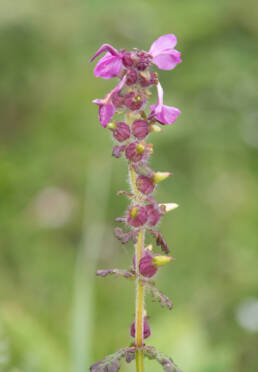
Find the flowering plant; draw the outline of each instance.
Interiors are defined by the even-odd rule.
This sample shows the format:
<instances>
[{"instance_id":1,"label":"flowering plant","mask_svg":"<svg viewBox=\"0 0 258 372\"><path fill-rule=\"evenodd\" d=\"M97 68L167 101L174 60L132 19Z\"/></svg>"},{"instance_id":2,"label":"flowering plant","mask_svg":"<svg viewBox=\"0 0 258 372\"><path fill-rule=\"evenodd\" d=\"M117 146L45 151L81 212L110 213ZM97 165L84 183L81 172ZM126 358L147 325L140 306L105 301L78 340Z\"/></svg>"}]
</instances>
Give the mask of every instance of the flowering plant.
<instances>
[{"instance_id":1,"label":"flowering plant","mask_svg":"<svg viewBox=\"0 0 258 372\"><path fill-rule=\"evenodd\" d=\"M130 204L124 216L116 219L116 222L124 224L125 228L118 227L114 229L115 236L124 244L132 241L135 247L135 251L132 262L132 266L128 271L115 269L98 270L97 275L104 277L108 275L120 276L134 280L136 284L136 298L135 319L130 326L130 333L134 340L129 347L122 349L89 367L92 372L117 372L120 368L120 362L123 357L128 363L135 359L137 372L144 372L144 357L157 360L166 372L180 372L172 359L159 352L152 346L146 346L143 340L150 336L151 332L144 303L145 292L148 288L154 299L158 300L162 305L172 309L172 304L168 297L156 288L153 278L163 265L173 261L172 257L168 256L169 250L164 238L156 228L163 215L179 206L175 203L158 203L152 195L160 181L165 180L172 173L155 171L149 167L148 160L153 151L153 145L145 141L150 132L161 132L161 127L157 124L166 125L174 123L181 112L176 108L163 104L163 90L158 78L158 73L151 70L152 65L156 65L161 70L172 70L181 62L180 53L175 48L177 40L174 34L160 36L151 46L149 52L136 49L130 52L123 49L118 51L109 44L103 44L90 61L91 62L105 51L105 55L98 61L94 71L95 76L107 79L116 77L120 80L115 88L102 99L97 99L92 102L98 105L99 115L99 120L102 126L110 130L116 143L113 148L112 155L117 158L123 156L127 159L131 191L119 191L117 195L124 194L129 198ZM145 238L146 232L154 237L157 245L161 247L162 254L154 253L151 244L145 246ZM158 103L150 106L147 114L147 104L151 96L150 90L151 86L156 86L158 98ZM123 115L122 121L113 117Z\"/></svg>"}]
</instances>

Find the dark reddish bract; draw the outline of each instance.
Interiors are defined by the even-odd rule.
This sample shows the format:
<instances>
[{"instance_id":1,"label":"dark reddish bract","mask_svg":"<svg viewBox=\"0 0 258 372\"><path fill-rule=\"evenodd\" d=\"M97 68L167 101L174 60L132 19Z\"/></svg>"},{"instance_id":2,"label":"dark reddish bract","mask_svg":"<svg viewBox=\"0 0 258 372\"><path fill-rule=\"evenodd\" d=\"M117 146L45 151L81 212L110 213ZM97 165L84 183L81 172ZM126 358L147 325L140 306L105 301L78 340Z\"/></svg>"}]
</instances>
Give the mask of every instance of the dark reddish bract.
<instances>
[{"instance_id":1,"label":"dark reddish bract","mask_svg":"<svg viewBox=\"0 0 258 372\"><path fill-rule=\"evenodd\" d=\"M138 176L136 182L137 189L144 194L147 195L152 193L155 187L151 178L141 175L142 176Z\"/></svg>"},{"instance_id":2,"label":"dark reddish bract","mask_svg":"<svg viewBox=\"0 0 258 372\"><path fill-rule=\"evenodd\" d=\"M148 216L147 218L147 213L144 207L139 205L135 205L137 206L132 206L129 210L128 214L127 221L130 225L134 227L138 227L143 225L146 223ZM135 208L137 208L136 211L135 216L133 212L135 212Z\"/></svg>"},{"instance_id":3,"label":"dark reddish bract","mask_svg":"<svg viewBox=\"0 0 258 372\"><path fill-rule=\"evenodd\" d=\"M134 142L130 144L126 147L125 154L127 158L128 159L134 162L136 162L140 161L143 157L144 153L138 151L137 146L138 144L135 142Z\"/></svg>"},{"instance_id":4,"label":"dark reddish bract","mask_svg":"<svg viewBox=\"0 0 258 372\"><path fill-rule=\"evenodd\" d=\"M150 278L153 277L156 273L158 269L153 262L153 257L151 253L147 252L145 252L143 257L140 259L139 266L139 271L142 276Z\"/></svg>"},{"instance_id":5,"label":"dark reddish bract","mask_svg":"<svg viewBox=\"0 0 258 372\"><path fill-rule=\"evenodd\" d=\"M126 123L122 122L118 122L116 125L116 129L113 131L113 135L115 139L119 142L123 142L124 141L130 137L130 128Z\"/></svg>"},{"instance_id":6,"label":"dark reddish bract","mask_svg":"<svg viewBox=\"0 0 258 372\"><path fill-rule=\"evenodd\" d=\"M132 129L133 134L137 139L141 140L145 138L149 133L149 125L147 121L143 120L136 120L133 122Z\"/></svg>"},{"instance_id":7,"label":"dark reddish bract","mask_svg":"<svg viewBox=\"0 0 258 372\"><path fill-rule=\"evenodd\" d=\"M130 110L135 111L140 109L146 101L146 97L144 96L142 92L138 91L135 91L128 93L125 97L124 103Z\"/></svg>"},{"instance_id":8,"label":"dark reddish bract","mask_svg":"<svg viewBox=\"0 0 258 372\"><path fill-rule=\"evenodd\" d=\"M150 226L154 226L155 225L159 222L160 218L160 212L153 204L149 204L145 207L148 217L148 223Z\"/></svg>"},{"instance_id":9,"label":"dark reddish bract","mask_svg":"<svg viewBox=\"0 0 258 372\"><path fill-rule=\"evenodd\" d=\"M146 319L146 317L144 317L144 339L148 338L151 334L151 330L149 325ZM132 337L135 337L135 322L133 322L130 329L130 333Z\"/></svg>"}]
</instances>

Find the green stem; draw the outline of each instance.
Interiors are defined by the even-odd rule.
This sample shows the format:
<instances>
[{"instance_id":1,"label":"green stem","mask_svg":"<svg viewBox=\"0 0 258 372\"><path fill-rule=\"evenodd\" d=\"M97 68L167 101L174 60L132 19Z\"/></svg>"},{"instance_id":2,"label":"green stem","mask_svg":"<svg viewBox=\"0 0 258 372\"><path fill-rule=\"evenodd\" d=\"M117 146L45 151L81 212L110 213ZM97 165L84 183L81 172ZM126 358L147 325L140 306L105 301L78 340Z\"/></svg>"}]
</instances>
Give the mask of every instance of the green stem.
<instances>
[{"instance_id":1,"label":"green stem","mask_svg":"<svg viewBox=\"0 0 258 372\"><path fill-rule=\"evenodd\" d=\"M144 357L143 352L141 349L144 344L144 286L141 280L137 276L136 287L136 300L135 323L135 345L139 348L136 352L136 372L144 372L144 365L143 361ZM141 229L138 234L137 241L135 245L136 270L136 273L139 274L139 263L144 251L144 247L145 229ZM135 197L135 201L141 203L141 198L137 189L136 184L136 174L134 169L130 166L129 170L132 189L134 193Z\"/></svg>"}]
</instances>

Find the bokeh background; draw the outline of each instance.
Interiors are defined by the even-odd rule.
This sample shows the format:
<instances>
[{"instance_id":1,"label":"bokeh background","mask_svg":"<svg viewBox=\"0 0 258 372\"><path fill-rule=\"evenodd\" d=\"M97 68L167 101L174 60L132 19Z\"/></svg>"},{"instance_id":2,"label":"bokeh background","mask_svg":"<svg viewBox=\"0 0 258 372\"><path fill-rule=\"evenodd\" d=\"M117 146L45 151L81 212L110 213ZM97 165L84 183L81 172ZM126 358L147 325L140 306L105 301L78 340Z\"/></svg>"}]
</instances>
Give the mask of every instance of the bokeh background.
<instances>
[{"instance_id":1,"label":"bokeh background","mask_svg":"<svg viewBox=\"0 0 258 372\"><path fill-rule=\"evenodd\" d=\"M257 271L258 181L258 48L258 4L257 0L236 1L214 0L139 0L122 1L114 0L9 0L1 2L0 21L0 321L0 372L85 372L89 364L130 343L129 327L134 315L134 286L130 281L115 278L101 279L94 276L96 268L127 268L131 262L132 246L122 247L113 237L114 218L122 215L128 201L115 195L116 190L127 188L126 162L111 158L110 134L101 127L97 119L97 107L90 101L103 97L115 83L94 78L89 59L103 42L108 42L118 48L138 47L147 50L153 41L163 33L176 33L179 42L177 47L182 53L183 63L171 72L160 72L160 78L165 90L165 103L180 108L182 114L174 125L151 137L156 150L151 162L155 170L171 170L175 175L161 185L156 195L159 201L180 203L180 208L164 217L161 228L177 261L160 271L157 286L172 298L175 308L171 312L146 299L153 333L148 342L173 357L184 372L258 372L258 275ZM148 372L162 371L155 361L146 363ZM122 366L122 371L134 371L134 363Z\"/></svg>"}]
</instances>

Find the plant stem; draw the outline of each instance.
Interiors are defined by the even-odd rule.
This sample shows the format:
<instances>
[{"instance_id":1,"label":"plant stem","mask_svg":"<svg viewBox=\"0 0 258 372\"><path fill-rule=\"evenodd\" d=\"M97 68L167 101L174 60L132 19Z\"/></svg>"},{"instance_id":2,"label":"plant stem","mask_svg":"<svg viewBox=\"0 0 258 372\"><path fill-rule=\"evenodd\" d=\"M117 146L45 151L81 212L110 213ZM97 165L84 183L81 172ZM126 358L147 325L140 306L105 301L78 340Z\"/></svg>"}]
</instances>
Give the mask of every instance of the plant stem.
<instances>
[{"instance_id":1,"label":"plant stem","mask_svg":"<svg viewBox=\"0 0 258 372\"><path fill-rule=\"evenodd\" d=\"M137 372L144 372L143 357L143 351L139 349L144 345L144 286L141 280L137 276L136 287L136 300L135 323L135 345L139 348L136 352L136 368ZM145 229L141 229L138 234L137 241L135 245L136 273L139 274L139 263L144 251L144 247ZM134 198L137 203L141 203L141 197L137 189L136 184L136 174L134 169L129 166L129 170L132 190L134 194Z\"/></svg>"},{"instance_id":2,"label":"plant stem","mask_svg":"<svg viewBox=\"0 0 258 372\"><path fill-rule=\"evenodd\" d=\"M136 289L136 301L135 324L135 330L136 328L135 337L135 343L137 347L142 347L144 343L144 337L143 333L144 329L144 286L139 278L137 278ZM141 230L138 235L138 240L136 246L136 269L138 274L139 268L139 262L143 255L144 245L144 239L145 231ZM143 363L143 354L142 350L136 350L136 368L137 372L144 372Z\"/></svg>"}]
</instances>

